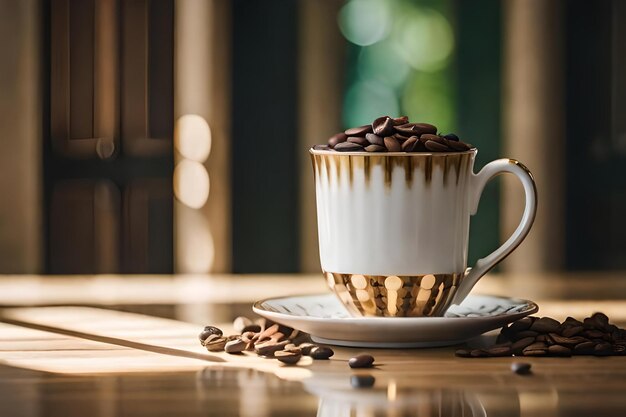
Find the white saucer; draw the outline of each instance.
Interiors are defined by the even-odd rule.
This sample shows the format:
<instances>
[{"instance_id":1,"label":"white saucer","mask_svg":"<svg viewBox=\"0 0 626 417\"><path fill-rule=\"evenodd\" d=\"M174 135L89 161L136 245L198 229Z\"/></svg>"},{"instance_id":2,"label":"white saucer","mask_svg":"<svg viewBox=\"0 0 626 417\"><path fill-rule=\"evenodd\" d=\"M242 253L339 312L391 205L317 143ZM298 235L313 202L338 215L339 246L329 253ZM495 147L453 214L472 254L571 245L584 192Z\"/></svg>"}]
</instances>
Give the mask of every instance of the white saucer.
<instances>
[{"instance_id":1,"label":"white saucer","mask_svg":"<svg viewBox=\"0 0 626 417\"><path fill-rule=\"evenodd\" d=\"M461 305L451 306L444 317L421 318L417 317L352 317L333 293L313 295L275 298L258 301L253 305L254 312L275 322L309 333L315 342L342 346L357 347L395 348L444 346L457 344L491 330L499 328L506 324L538 311L538 306L532 301L510 298L482 295L469 295Z\"/></svg>"}]
</instances>

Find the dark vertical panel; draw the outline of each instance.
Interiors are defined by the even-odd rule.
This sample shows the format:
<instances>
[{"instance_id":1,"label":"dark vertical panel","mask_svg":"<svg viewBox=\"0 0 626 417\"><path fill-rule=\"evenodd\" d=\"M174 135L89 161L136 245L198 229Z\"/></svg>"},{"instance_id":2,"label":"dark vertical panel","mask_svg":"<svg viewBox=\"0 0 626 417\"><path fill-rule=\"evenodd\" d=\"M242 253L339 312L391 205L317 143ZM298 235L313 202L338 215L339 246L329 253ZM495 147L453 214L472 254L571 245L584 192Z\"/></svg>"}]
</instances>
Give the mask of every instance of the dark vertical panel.
<instances>
[{"instance_id":1,"label":"dark vertical panel","mask_svg":"<svg viewBox=\"0 0 626 417\"><path fill-rule=\"evenodd\" d=\"M611 147L611 60L612 0L600 0L592 3L580 0L566 1L566 58L567 72L566 76L567 182L567 218L566 261L568 269L597 269L626 267L626 259L618 246L611 243L611 234L618 234L621 242L626 231L623 212L614 212L619 207L625 208L626 180L623 169L626 158Z\"/></svg>"},{"instance_id":2,"label":"dark vertical panel","mask_svg":"<svg viewBox=\"0 0 626 417\"><path fill-rule=\"evenodd\" d=\"M150 1L148 5L148 90L147 94L148 102L148 138L171 138L173 126L173 41L174 5L173 1Z\"/></svg>"},{"instance_id":3,"label":"dark vertical panel","mask_svg":"<svg viewBox=\"0 0 626 417\"><path fill-rule=\"evenodd\" d=\"M70 0L69 16L70 30L69 37L70 59L70 138L75 139L93 138L93 106L94 84L94 0Z\"/></svg>"},{"instance_id":4,"label":"dark vertical panel","mask_svg":"<svg viewBox=\"0 0 626 417\"><path fill-rule=\"evenodd\" d=\"M501 51L502 45L501 4L500 0L477 0L470 2L457 0L455 4L457 17L457 59L456 64L458 96L457 108L459 136L477 147L479 151L476 162L476 171L492 160L501 157L501 114ZM499 190L497 182L492 181L485 189L482 195L478 214L472 218L470 232L470 247L468 263L471 267L478 258L486 256L499 246Z\"/></svg>"},{"instance_id":5,"label":"dark vertical panel","mask_svg":"<svg viewBox=\"0 0 626 417\"><path fill-rule=\"evenodd\" d=\"M306 152L297 148L296 98L297 82L297 2L289 0L273 0L258 2L235 0L233 4L233 118L232 132L234 140L232 149L233 209L233 268L235 272L279 272L296 271L298 267L298 237L297 152Z\"/></svg>"}]
</instances>

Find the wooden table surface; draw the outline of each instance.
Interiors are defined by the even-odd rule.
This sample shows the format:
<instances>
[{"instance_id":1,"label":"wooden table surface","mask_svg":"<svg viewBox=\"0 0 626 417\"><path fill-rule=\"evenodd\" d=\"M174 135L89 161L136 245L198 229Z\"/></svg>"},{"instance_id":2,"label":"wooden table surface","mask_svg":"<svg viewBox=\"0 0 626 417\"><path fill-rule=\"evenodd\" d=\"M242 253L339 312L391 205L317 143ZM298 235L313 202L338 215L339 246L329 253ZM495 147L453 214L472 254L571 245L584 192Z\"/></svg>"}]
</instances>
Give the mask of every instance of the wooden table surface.
<instances>
[{"instance_id":1,"label":"wooden table surface","mask_svg":"<svg viewBox=\"0 0 626 417\"><path fill-rule=\"evenodd\" d=\"M453 348L389 350L373 349L378 367L357 372L347 367L346 360L361 349L337 348L331 361L304 361L297 367L284 367L276 361L249 355L238 356L207 352L196 340L202 324L217 324L229 331L228 323L235 315L250 314L250 303L258 298L325 291L321 276L299 275L271 276L219 276L5 276L0 279L0 416L230 416L625 416L626 408L626 357L524 358L533 365L533 375L518 376L508 370L514 358L456 359ZM601 309L618 325L626 325L626 278L616 274L493 275L486 277L478 286L477 292L531 298L540 305L540 314L562 319L568 315L581 318ZM352 389L350 379L355 373L375 376L375 386L369 389ZM470 343L487 343L494 335L486 335Z\"/></svg>"}]
</instances>

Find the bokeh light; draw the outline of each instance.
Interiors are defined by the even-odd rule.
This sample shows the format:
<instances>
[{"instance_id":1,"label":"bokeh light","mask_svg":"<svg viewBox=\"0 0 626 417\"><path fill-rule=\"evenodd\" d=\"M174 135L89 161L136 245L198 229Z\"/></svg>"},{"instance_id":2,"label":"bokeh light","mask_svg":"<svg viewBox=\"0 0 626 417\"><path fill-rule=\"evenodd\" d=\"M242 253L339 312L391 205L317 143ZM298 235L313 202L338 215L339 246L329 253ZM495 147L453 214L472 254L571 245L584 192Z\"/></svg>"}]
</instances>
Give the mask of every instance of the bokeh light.
<instances>
[{"instance_id":1,"label":"bokeh light","mask_svg":"<svg viewBox=\"0 0 626 417\"><path fill-rule=\"evenodd\" d=\"M363 47L359 54L357 66L358 72L361 79L375 79L398 90L404 85L411 71L411 67L408 64L395 50L388 41L384 41L371 46Z\"/></svg>"},{"instance_id":2,"label":"bokeh light","mask_svg":"<svg viewBox=\"0 0 626 417\"><path fill-rule=\"evenodd\" d=\"M373 120L381 115L397 116L399 112L398 100L395 93L392 88L376 80L369 80L365 81L357 81L349 88L345 96L344 107L344 126L355 126L369 124Z\"/></svg>"},{"instance_id":3,"label":"bokeh light","mask_svg":"<svg viewBox=\"0 0 626 417\"><path fill-rule=\"evenodd\" d=\"M382 40L388 35L391 25L391 17L390 2L383 0L350 0L341 8L338 18L339 27L343 35L351 42L357 45L364 46L371 45Z\"/></svg>"},{"instance_id":4,"label":"bokeh light","mask_svg":"<svg viewBox=\"0 0 626 417\"><path fill-rule=\"evenodd\" d=\"M451 55L454 45L454 36L450 23L441 13L429 8L417 8L411 7L394 22L394 27L391 38L392 44L397 53L405 59L414 69L422 71L436 71L445 67Z\"/></svg>"},{"instance_id":5,"label":"bokeh light","mask_svg":"<svg viewBox=\"0 0 626 417\"><path fill-rule=\"evenodd\" d=\"M455 131L456 126L453 95L454 91L447 74L443 72L431 73L415 72L407 84L404 92L402 96L402 110L410 119L419 122L427 122L432 123L445 131L444 133Z\"/></svg>"},{"instance_id":6,"label":"bokeh light","mask_svg":"<svg viewBox=\"0 0 626 417\"><path fill-rule=\"evenodd\" d=\"M208 199L210 185L208 172L201 163L185 159L179 162L175 168L173 178L173 185L175 197L186 206L196 209L202 208Z\"/></svg>"},{"instance_id":7,"label":"bokeh light","mask_svg":"<svg viewBox=\"0 0 626 417\"><path fill-rule=\"evenodd\" d=\"M199 162L204 162L209 156L211 148L211 132L207 121L201 116L194 114L187 114L180 117L177 121L175 127L175 132L174 145L176 150L185 158Z\"/></svg>"}]
</instances>

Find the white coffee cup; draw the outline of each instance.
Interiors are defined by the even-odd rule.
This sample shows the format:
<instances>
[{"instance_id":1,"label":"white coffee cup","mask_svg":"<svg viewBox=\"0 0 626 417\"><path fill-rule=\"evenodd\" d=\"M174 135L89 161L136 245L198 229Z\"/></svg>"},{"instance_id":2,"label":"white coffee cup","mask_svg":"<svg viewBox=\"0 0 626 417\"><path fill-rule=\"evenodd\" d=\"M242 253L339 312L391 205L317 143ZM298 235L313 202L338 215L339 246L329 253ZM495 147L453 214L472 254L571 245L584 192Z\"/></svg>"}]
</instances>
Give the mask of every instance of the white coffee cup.
<instances>
[{"instance_id":1,"label":"white coffee cup","mask_svg":"<svg viewBox=\"0 0 626 417\"><path fill-rule=\"evenodd\" d=\"M315 176L318 230L321 266L329 284L352 314L371 316L442 316L451 304L460 304L481 277L514 250L528 234L536 213L536 188L532 175L524 165L513 159L501 159L490 162L477 174L472 173L477 150L449 153L391 153L341 152L310 149ZM476 213L481 194L487 182L496 175L509 172L518 177L525 191L525 207L521 222L511 237L499 248L468 270L467 260L470 216Z\"/></svg>"}]
</instances>

